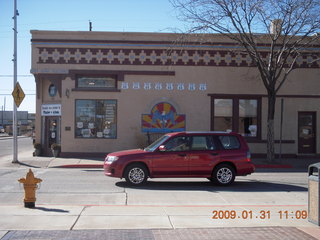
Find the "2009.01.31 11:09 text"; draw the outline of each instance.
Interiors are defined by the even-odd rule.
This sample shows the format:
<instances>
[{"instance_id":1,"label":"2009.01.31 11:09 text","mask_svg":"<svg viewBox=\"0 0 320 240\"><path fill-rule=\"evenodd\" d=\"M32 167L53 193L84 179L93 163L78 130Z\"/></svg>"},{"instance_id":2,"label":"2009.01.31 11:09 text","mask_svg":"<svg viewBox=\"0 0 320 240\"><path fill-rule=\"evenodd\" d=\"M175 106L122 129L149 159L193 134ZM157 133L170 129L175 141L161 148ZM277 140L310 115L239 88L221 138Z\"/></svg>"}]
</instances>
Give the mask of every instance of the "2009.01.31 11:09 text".
<instances>
[{"instance_id":1,"label":"2009.01.31 11:09 text","mask_svg":"<svg viewBox=\"0 0 320 240\"><path fill-rule=\"evenodd\" d=\"M294 211L286 210L282 210L275 212L273 212L269 210L262 210L255 212L251 210L244 210L240 211L232 210L214 210L212 213L212 219L263 219L271 219L271 217L275 217L281 220L296 219L306 219L308 216L307 210L292 210Z\"/></svg>"}]
</instances>

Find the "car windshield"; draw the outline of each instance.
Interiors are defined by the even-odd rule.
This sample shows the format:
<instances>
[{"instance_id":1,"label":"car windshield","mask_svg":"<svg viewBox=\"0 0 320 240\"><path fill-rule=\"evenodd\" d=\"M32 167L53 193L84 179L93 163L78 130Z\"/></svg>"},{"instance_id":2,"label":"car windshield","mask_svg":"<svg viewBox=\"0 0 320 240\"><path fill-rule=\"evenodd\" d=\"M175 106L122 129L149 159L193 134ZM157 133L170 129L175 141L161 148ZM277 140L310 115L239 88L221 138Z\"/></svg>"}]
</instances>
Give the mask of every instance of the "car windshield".
<instances>
[{"instance_id":1,"label":"car windshield","mask_svg":"<svg viewBox=\"0 0 320 240\"><path fill-rule=\"evenodd\" d=\"M148 152L152 152L154 151L163 143L170 137L166 135L164 135L158 139L150 145L144 149L144 150Z\"/></svg>"}]
</instances>

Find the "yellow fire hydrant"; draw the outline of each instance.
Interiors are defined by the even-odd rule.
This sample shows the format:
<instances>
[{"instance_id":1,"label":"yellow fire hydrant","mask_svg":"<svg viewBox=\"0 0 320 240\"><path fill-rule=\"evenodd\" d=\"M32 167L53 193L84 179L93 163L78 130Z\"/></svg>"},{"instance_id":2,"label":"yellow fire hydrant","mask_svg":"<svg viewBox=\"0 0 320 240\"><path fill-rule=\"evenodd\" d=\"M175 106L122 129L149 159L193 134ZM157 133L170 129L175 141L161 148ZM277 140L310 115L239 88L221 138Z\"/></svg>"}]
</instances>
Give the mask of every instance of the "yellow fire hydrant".
<instances>
[{"instance_id":1,"label":"yellow fire hydrant","mask_svg":"<svg viewBox=\"0 0 320 240\"><path fill-rule=\"evenodd\" d=\"M33 173L31 169L29 169L29 171L26 176L26 178L22 178L18 180L21 183L23 183L25 192L24 202L24 206L27 208L34 208L36 199L35 194L37 188L37 184L43 181L41 180L43 179L35 178Z\"/></svg>"}]
</instances>

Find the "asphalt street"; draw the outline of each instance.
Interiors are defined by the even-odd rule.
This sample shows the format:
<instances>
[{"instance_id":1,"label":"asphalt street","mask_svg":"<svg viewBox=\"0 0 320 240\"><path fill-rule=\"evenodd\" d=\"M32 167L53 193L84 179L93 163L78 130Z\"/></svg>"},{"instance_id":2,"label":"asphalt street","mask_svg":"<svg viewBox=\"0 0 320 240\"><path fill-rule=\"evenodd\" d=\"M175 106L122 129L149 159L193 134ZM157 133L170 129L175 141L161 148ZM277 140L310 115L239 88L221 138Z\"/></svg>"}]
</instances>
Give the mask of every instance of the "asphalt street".
<instances>
[{"instance_id":1,"label":"asphalt street","mask_svg":"<svg viewBox=\"0 0 320 240\"><path fill-rule=\"evenodd\" d=\"M9 158L10 158L13 153L13 142L12 138L1 138L1 135L0 137L0 158L6 156ZM18 152L20 152L22 153L31 149L33 149L33 145L31 137L19 137L18 140Z\"/></svg>"},{"instance_id":2,"label":"asphalt street","mask_svg":"<svg viewBox=\"0 0 320 240\"><path fill-rule=\"evenodd\" d=\"M306 204L308 187L306 172L257 173L244 177L237 177L236 182L232 186L226 187L221 187L213 185L207 179L150 179L145 185L138 187L133 187L129 185L123 180L104 176L102 169L67 169L45 168L32 169L36 177L43 180L37 191L38 195L37 204L64 204L69 205L73 204L82 205L137 205L164 206L169 205L194 206L226 204L253 204L266 203L266 196L272 193L277 193L277 198L270 200L270 203L274 202L278 204L287 204L288 198L291 196L290 203ZM23 186L17 180L26 175L28 168L22 167L20 168L6 168L0 169L0 200L1 204L18 204L22 202ZM288 197L279 197L281 194Z\"/></svg>"}]
</instances>

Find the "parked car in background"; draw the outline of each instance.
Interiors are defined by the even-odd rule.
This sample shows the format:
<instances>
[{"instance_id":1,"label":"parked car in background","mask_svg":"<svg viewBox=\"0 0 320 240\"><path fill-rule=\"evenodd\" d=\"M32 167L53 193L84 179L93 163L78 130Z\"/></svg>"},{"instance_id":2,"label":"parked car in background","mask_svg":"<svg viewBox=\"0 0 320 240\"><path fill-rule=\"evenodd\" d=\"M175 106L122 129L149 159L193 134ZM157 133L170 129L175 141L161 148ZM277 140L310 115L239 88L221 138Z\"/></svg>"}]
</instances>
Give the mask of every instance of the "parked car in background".
<instances>
[{"instance_id":1,"label":"parked car in background","mask_svg":"<svg viewBox=\"0 0 320 240\"><path fill-rule=\"evenodd\" d=\"M1 125L0 126L0 133L4 133L5 131L4 127Z\"/></svg>"},{"instance_id":2,"label":"parked car in background","mask_svg":"<svg viewBox=\"0 0 320 240\"><path fill-rule=\"evenodd\" d=\"M121 178L125 178L128 183L135 185L143 184L150 178L207 178L216 184L221 185L228 185L234 182L235 176L252 174L255 168L251 161L248 145L242 136L236 133L218 132L178 132L176 133L169 133L164 135L149 146L144 149L138 149L122 151L111 153L106 156L104 164L104 172L106 176Z\"/></svg>"}]
</instances>

